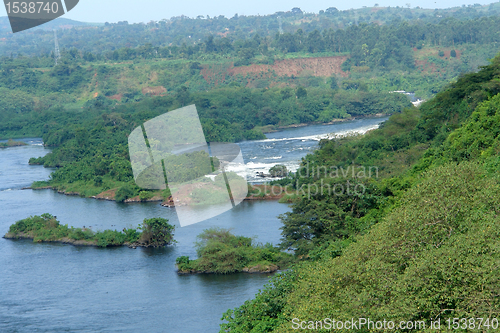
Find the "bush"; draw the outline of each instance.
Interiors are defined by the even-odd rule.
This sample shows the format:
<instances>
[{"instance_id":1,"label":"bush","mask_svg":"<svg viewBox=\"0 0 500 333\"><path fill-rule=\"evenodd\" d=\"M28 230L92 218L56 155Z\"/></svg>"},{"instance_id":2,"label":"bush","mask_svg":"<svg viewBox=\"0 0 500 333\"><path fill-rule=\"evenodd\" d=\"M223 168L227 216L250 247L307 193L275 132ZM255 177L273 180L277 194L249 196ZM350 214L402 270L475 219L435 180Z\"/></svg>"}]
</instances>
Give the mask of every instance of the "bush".
<instances>
[{"instance_id":1,"label":"bush","mask_svg":"<svg viewBox=\"0 0 500 333\"><path fill-rule=\"evenodd\" d=\"M443 51L440 50L438 53L439 57L444 57L444 55L445 55Z\"/></svg>"},{"instance_id":2,"label":"bush","mask_svg":"<svg viewBox=\"0 0 500 333\"><path fill-rule=\"evenodd\" d=\"M133 197L137 194L136 193L133 188L129 185L128 184L126 185L121 187L117 190L115 194L115 198L116 202L122 202L129 198Z\"/></svg>"},{"instance_id":3,"label":"bush","mask_svg":"<svg viewBox=\"0 0 500 333\"><path fill-rule=\"evenodd\" d=\"M139 197L141 201L146 201L152 198L153 197L153 193L149 191L142 191L139 193Z\"/></svg>"},{"instance_id":4,"label":"bush","mask_svg":"<svg viewBox=\"0 0 500 333\"><path fill-rule=\"evenodd\" d=\"M176 264L189 264L190 261L189 256L181 256L176 259Z\"/></svg>"},{"instance_id":5,"label":"bush","mask_svg":"<svg viewBox=\"0 0 500 333\"><path fill-rule=\"evenodd\" d=\"M126 236L124 233L114 230L104 230L106 231L98 232L95 234L95 238L96 242L99 247L118 246L125 244Z\"/></svg>"},{"instance_id":6,"label":"bush","mask_svg":"<svg viewBox=\"0 0 500 333\"><path fill-rule=\"evenodd\" d=\"M276 267L286 267L291 261L292 255L284 252L281 252L270 244L262 245L252 245L252 238L232 235L228 229L212 228L203 231L197 238L196 247L199 259L191 260L187 256L178 257L176 261L179 271L184 272L189 272L192 270L199 272L225 274L243 271L244 267L257 267L260 269L266 270L273 266Z\"/></svg>"},{"instance_id":7,"label":"bush","mask_svg":"<svg viewBox=\"0 0 500 333\"><path fill-rule=\"evenodd\" d=\"M75 228L77 229L71 228L71 230L68 236L70 238L76 240L89 240L93 238L94 238L95 235L93 231L89 229L87 229Z\"/></svg>"},{"instance_id":8,"label":"bush","mask_svg":"<svg viewBox=\"0 0 500 333\"><path fill-rule=\"evenodd\" d=\"M456 57L457 55L455 50L451 50L450 53L450 57Z\"/></svg>"},{"instance_id":9,"label":"bush","mask_svg":"<svg viewBox=\"0 0 500 333\"><path fill-rule=\"evenodd\" d=\"M126 228L122 230L125 234L125 241L129 243L133 243L137 242L140 237L141 233L139 232L135 229L126 229Z\"/></svg>"},{"instance_id":10,"label":"bush","mask_svg":"<svg viewBox=\"0 0 500 333\"><path fill-rule=\"evenodd\" d=\"M288 175L288 171L285 165L278 164L278 165L273 166L269 171L270 175L274 177L285 177Z\"/></svg>"}]
</instances>

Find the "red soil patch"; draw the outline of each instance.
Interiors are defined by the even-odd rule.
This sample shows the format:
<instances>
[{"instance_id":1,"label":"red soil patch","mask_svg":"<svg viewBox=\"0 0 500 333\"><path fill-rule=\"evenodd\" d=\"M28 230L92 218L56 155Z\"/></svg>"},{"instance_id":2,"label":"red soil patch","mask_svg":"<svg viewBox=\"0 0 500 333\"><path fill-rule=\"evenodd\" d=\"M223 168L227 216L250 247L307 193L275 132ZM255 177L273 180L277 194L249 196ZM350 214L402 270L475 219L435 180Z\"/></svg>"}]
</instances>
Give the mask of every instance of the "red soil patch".
<instances>
[{"instance_id":1,"label":"red soil patch","mask_svg":"<svg viewBox=\"0 0 500 333\"><path fill-rule=\"evenodd\" d=\"M416 67L418 67L422 66L422 72L426 71L427 72L434 73L438 70L437 69L435 64L431 64L426 60L416 60L415 63Z\"/></svg>"},{"instance_id":2,"label":"red soil patch","mask_svg":"<svg viewBox=\"0 0 500 333\"><path fill-rule=\"evenodd\" d=\"M118 189L111 189L101 193L94 197L93 198L104 200L115 200L115 194L117 190Z\"/></svg>"},{"instance_id":3,"label":"red soil patch","mask_svg":"<svg viewBox=\"0 0 500 333\"><path fill-rule=\"evenodd\" d=\"M444 56L442 57L439 56L439 51L437 50L431 50L433 51L423 53L422 50L418 50L417 48L413 48L413 50L417 53L421 53L424 55L429 56L433 56L437 58L445 60L449 60L453 59L450 55L452 49L444 50L443 49ZM416 67L422 67L422 72L435 73L438 71L436 65L431 63L429 63L427 59L423 59L425 60L415 60L415 63ZM456 54L456 59L459 60L463 51L457 50L455 48ZM445 71L442 68L441 72Z\"/></svg>"},{"instance_id":4,"label":"red soil patch","mask_svg":"<svg viewBox=\"0 0 500 333\"><path fill-rule=\"evenodd\" d=\"M245 75L248 73L254 74L274 72L279 76L298 76L303 73L309 76L318 76L323 77L330 76L334 74L339 74L346 78L349 74L341 70L341 65L347 58L347 56L338 56L336 57L306 58L294 59L289 59L277 61L272 65L255 65L240 67L233 67L228 70L233 75L240 74Z\"/></svg>"},{"instance_id":5,"label":"red soil patch","mask_svg":"<svg viewBox=\"0 0 500 333\"><path fill-rule=\"evenodd\" d=\"M159 87L146 87L142 89L142 93L145 95L148 94L154 96L158 96L163 94L167 92L166 88L162 86L157 86Z\"/></svg>"},{"instance_id":6,"label":"red soil patch","mask_svg":"<svg viewBox=\"0 0 500 333\"><path fill-rule=\"evenodd\" d=\"M226 79L226 76L240 75L245 76L249 74L254 76L258 75L261 77L270 77L274 74L278 76L308 76L327 77L336 74L346 78L350 73L342 71L341 66L343 62L347 59L347 56L337 56L335 57L301 58L299 59L289 59L277 61L272 65L260 65L256 64L248 66L236 67L232 64L228 64L204 66L201 73L207 83L216 85Z\"/></svg>"},{"instance_id":7,"label":"red soil patch","mask_svg":"<svg viewBox=\"0 0 500 333\"><path fill-rule=\"evenodd\" d=\"M121 101L122 97L123 99L123 94L116 94L108 97L109 99Z\"/></svg>"}]
</instances>

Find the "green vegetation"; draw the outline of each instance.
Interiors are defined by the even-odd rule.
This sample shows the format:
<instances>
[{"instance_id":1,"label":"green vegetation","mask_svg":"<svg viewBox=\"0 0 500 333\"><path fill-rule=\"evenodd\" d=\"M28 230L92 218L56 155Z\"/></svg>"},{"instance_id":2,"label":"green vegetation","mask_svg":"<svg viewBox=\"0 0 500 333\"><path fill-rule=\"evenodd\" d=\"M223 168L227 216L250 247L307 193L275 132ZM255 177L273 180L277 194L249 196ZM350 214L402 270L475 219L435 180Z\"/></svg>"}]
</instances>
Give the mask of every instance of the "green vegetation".
<instances>
[{"instance_id":1,"label":"green vegetation","mask_svg":"<svg viewBox=\"0 0 500 333\"><path fill-rule=\"evenodd\" d=\"M499 25L496 4L489 6L474 6L431 12L418 8L365 8L357 10L339 11L332 7L318 14L307 14L296 8L289 12L279 14L283 21L283 34L277 34L277 15L256 18L243 16L196 19L178 18L147 24L107 24L91 29L86 26L60 32L59 36L63 51L59 64L54 66L47 42L53 45L53 34L39 30L36 35L38 48L27 47L35 36L30 32L7 36L4 45L10 45L12 54L0 58L0 91L3 97L0 103L0 138L39 136L54 150L44 157L31 159L29 163L58 168L47 183L36 183L33 187L48 187L89 197L111 190L117 193L118 202L140 195L141 190L133 181L127 146L127 134L146 121L169 111L191 104L197 106L206 139L210 142L234 142L264 138L262 130L302 123L322 123L377 114L396 114L411 106L407 96L388 92L398 90L414 91L419 98L429 98L463 73L475 70L495 54L499 36L494 28ZM411 122L421 118L414 109L403 114L398 122ZM407 156L409 165L417 160L425 147L413 146L415 157ZM410 136L390 143L392 155ZM149 45L130 45L130 40L149 40ZM392 123L395 129L410 129L403 124ZM375 147L386 140L382 138L371 143ZM413 131L407 135L422 135ZM393 168L396 173L405 169Z\"/></svg>"},{"instance_id":2,"label":"green vegetation","mask_svg":"<svg viewBox=\"0 0 500 333\"><path fill-rule=\"evenodd\" d=\"M288 171L285 165L281 165L280 164L273 166L269 171L270 175L274 177L284 177L288 175Z\"/></svg>"},{"instance_id":3,"label":"green vegetation","mask_svg":"<svg viewBox=\"0 0 500 333\"><path fill-rule=\"evenodd\" d=\"M424 320L429 328L431 320L465 317L489 317L500 309L497 291L500 258L498 254L500 227L498 216L500 185L500 141L498 129L500 118L500 92L498 81L500 74L500 55L477 73L464 75L433 99L423 104L418 111L409 110L391 117L381 128L366 135L321 142L320 149L305 158L300 169L302 177L296 176L288 180L289 186L324 186L318 193L295 198L291 212L283 215L282 249L293 249L301 261L285 274L279 275L252 300L238 308L225 312L221 332L292 332L292 318L313 322L325 318L344 320L361 317L398 322ZM364 192L331 194L325 184L346 186L347 182L364 185ZM358 171L375 165L379 172L369 177ZM356 172L346 176L339 171L354 167Z\"/></svg>"},{"instance_id":4,"label":"green vegetation","mask_svg":"<svg viewBox=\"0 0 500 333\"><path fill-rule=\"evenodd\" d=\"M46 213L39 216L34 216L21 220L10 226L9 231L4 238L13 239L33 239L34 242L60 242L78 245L105 247L126 245L130 247L135 247L139 246L148 247L159 247L169 245L174 242L173 237L174 226L170 225L166 219L160 218L145 219L142 224L136 229L130 229L124 228L123 231L109 230L99 231L95 232L88 228L74 228L67 225L61 225L54 216Z\"/></svg>"},{"instance_id":5,"label":"green vegetation","mask_svg":"<svg viewBox=\"0 0 500 333\"><path fill-rule=\"evenodd\" d=\"M28 145L26 143L19 141L15 141L11 139L10 139L6 142L0 142L0 148L5 148L12 147Z\"/></svg>"},{"instance_id":6,"label":"green vegetation","mask_svg":"<svg viewBox=\"0 0 500 333\"><path fill-rule=\"evenodd\" d=\"M127 135L140 124L165 112L182 106L177 98L167 96L147 100L134 105L128 104L117 106L113 110L101 109L93 109L79 113L69 112L57 113L50 111L29 113L20 117L18 126L25 131L31 130L35 134L42 129L44 144L57 147L44 157L30 159L30 164L39 164L49 167L57 167L48 182L34 184L34 187L52 187L62 191L77 193L83 196L90 197L111 189L117 189L117 202L139 195L140 190L134 183L127 147ZM311 89L306 98L294 99L293 94L283 99L282 89L270 89L263 92L244 88L227 88L209 93L191 94L188 101L197 103L206 139L210 142L232 142L247 139L261 139L263 134L253 129L256 125L281 125L322 120L330 121L337 116L336 112L350 112L349 115L365 115L386 111L395 112L411 104L404 95L396 94L380 94L351 91L324 91L320 89ZM178 167L179 179L193 178L194 169ZM3 125L7 127L13 124L9 122ZM35 121L28 117L35 117Z\"/></svg>"},{"instance_id":7,"label":"green vegetation","mask_svg":"<svg viewBox=\"0 0 500 333\"><path fill-rule=\"evenodd\" d=\"M324 317L347 319L369 315L371 319L424 320L484 316L498 312L498 226L499 158L500 55L486 63L498 50L499 4L430 11L419 8L379 7L340 11L332 7L317 14L305 14L298 8L264 17L175 18L145 25L122 22L94 28L60 32L61 45L67 45L58 66L53 67L51 32L36 33L42 49L32 48L32 33L9 35L0 49L9 46L14 54L0 58L0 108L0 134L1 138L39 136L54 150L43 158L31 159L29 163L58 168L47 182L34 183L88 196L114 190L118 202L136 196L145 201L153 194L134 185L128 153L127 135L143 123L168 111L192 104L196 104L207 141L232 142L264 138L262 131L300 123L326 122L381 113L393 116L378 129L365 135L320 141L320 148L305 158L296 174L276 182L296 193L283 199L292 203L292 211L280 217L283 221L281 250L293 250L296 258L269 245L252 245L251 239L232 235L226 230L207 230L200 237L197 260L178 257L179 272L207 272L270 271L299 260L289 271L276 276L268 287L238 309L227 311L222 330L232 332L291 332L291 319L314 320ZM94 234L87 230L76 231L56 225L55 219L40 217L55 226L32 237L55 239L62 234L105 245L119 243L123 237L139 237L135 232ZM157 220L143 226L144 245L171 241L169 227ZM398 90L412 91L429 101L414 109ZM273 188L251 187L250 195L266 199ZM195 192L194 200L212 200L213 193L205 189ZM177 175L179 181L195 176L197 172L185 169ZM283 33L278 33L277 15L283 18ZM148 45L134 45L130 40L148 40Z\"/></svg>"},{"instance_id":8,"label":"green vegetation","mask_svg":"<svg viewBox=\"0 0 500 333\"><path fill-rule=\"evenodd\" d=\"M59 42L64 53L74 55L76 50L80 50L86 60L104 59L115 62L126 56L150 58L182 54L186 57L192 56L198 47L199 42L207 39L207 32L215 36L212 40L207 40L206 45L210 50L233 49L242 57L242 63L251 52L237 52L246 45L242 42L231 43L235 40L239 41L252 38L257 30L262 38L274 38L279 29L278 16L281 17L283 34L293 33L300 28L305 36L316 31L343 29L360 24L395 25L405 22L419 23L423 26L443 24L451 20L459 20L486 19L499 16L500 6L497 2L485 5L477 4L436 10L405 6L385 7L377 5L355 9L339 10L334 7L325 8L317 13L307 13L298 8L288 8L270 15L249 16L236 14L229 19L221 15L212 17L201 15L194 18L179 16L147 23L130 24L125 21L115 23L93 24L57 19L49 29L34 29L13 35L6 21L0 27L0 38L4 38L0 47L0 55L43 54L51 59L54 43L52 30L60 25L72 27L72 29L58 29ZM461 31L451 31L444 31L440 38L455 38L462 35ZM259 53L267 51L263 46L252 52ZM138 41L147 41L146 45L138 45ZM471 28L472 35L467 38L473 38L475 29ZM307 43L306 48L315 44Z\"/></svg>"},{"instance_id":9,"label":"green vegetation","mask_svg":"<svg viewBox=\"0 0 500 333\"><path fill-rule=\"evenodd\" d=\"M214 228L205 230L202 234L197 236L199 241L196 244L198 259L191 260L186 256L178 257L176 261L179 273L209 273L224 274L240 272L258 273L265 272L273 272L279 269L284 268L292 262L292 255L281 251L270 244L262 245L253 243L251 238L232 235L229 230Z\"/></svg>"}]
</instances>

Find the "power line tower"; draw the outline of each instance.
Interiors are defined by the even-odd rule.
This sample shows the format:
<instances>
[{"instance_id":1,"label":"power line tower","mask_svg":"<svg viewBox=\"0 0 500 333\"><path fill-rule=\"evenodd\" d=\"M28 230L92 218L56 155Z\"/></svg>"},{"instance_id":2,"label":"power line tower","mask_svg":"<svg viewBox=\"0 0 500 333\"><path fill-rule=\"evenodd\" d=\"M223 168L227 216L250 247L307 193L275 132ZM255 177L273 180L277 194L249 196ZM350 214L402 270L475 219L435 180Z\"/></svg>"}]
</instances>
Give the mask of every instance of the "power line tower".
<instances>
[{"instance_id":1,"label":"power line tower","mask_svg":"<svg viewBox=\"0 0 500 333\"><path fill-rule=\"evenodd\" d=\"M279 28L279 34L283 34L282 23L281 16L278 16Z\"/></svg>"},{"instance_id":2,"label":"power line tower","mask_svg":"<svg viewBox=\"0 0 500 333\"><path fill-rule=\"evenodd\" d=\"M54 30L55 44L55 51L54 55L55 61L55 66L57 66L58 61L61 57L60 55L60 51L58 41L56 30Z\"/></svg>"}]
</instances>

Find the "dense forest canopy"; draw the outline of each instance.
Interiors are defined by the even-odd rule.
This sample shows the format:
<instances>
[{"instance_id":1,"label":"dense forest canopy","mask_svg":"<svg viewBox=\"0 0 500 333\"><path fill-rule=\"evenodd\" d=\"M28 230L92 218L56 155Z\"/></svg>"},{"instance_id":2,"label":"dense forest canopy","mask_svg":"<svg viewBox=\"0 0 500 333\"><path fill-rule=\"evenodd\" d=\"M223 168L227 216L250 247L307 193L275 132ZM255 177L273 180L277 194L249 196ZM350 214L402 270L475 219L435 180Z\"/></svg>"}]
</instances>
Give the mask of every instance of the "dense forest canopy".
<instances>
[{"instance_id":1,"label":"dense forest canopy","mask_svg":"<svg viewBox=\"0 0 500 333\"><path fill-rule=\"evenodd\" d=\"M438 24L442 21L451 18L466 20L497 16L500 12L500 7L498 3L482 6L478 4L444 9L432 9L397 7L383 7L379 6L346 10L339 10L334 7L326 8L318 13L305 13L299 8L263 16L253 16L235 15L229 19L223 16L200 16L193 18L182 16L147 23L131 24L125 21L115 23L87 24L58 18L60 26L72 26L73 28L58 31L61 47L67 49L76 48L82 52L103 53L122 48L135 48L150 43L153 47L179 46L193 46L205 40L207 35L226 37L231 41L251 38L256 32L264 38L273 37L280 30L279 17L282 23L281 27L284 33L293 33L300 28L306 35L316 30L320 31L344 29L364 23L386 24L393 25L403 21L418 22L424 24ZM5 17L0 22L0 54L7 55L19 53L33 55L50 54L53 49L53 33L49 30L57 26L55 22L43 26L39 29L34 29L12 35Z\"/></svg>"}]
</instances>

